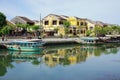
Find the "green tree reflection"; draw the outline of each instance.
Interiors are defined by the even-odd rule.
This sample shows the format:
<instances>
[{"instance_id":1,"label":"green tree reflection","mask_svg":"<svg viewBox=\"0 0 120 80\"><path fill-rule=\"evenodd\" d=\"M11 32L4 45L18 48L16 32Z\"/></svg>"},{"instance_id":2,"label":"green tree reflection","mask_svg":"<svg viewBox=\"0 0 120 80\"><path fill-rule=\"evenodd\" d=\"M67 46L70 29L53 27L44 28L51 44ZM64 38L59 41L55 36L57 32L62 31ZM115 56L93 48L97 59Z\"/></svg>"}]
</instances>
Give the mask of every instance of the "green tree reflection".
<instances>
[{"instance_id":1,"label":"green tree reflection","mask_svg":"<svg viewBox=\"0 0 120 80\"><path fill-rule=\"evenodd\" d=\"M6 55L8 56L4 55L6 56L0 56L0 76L4 76L5 75L7 71L7 67L11 68L15 67L11 64L11 55Z\"/></svg>"}]
</instances>

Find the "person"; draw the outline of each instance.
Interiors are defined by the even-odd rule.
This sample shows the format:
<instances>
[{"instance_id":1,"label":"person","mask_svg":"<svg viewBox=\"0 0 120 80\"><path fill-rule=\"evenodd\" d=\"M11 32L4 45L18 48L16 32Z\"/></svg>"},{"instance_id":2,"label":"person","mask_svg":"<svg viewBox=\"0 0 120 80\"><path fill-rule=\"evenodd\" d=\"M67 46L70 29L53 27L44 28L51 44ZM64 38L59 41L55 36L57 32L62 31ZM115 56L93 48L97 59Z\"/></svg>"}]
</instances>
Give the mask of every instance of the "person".
<instances>
[{"instance_id":1,"label":"person","mask_svg":"<svg viewBox=\"0 0 120 80\"><path fill-rule=\"evenodd\" d=\"M4 35L2 35L2 41L4 41Z\"/></svg>"}]
</instances>

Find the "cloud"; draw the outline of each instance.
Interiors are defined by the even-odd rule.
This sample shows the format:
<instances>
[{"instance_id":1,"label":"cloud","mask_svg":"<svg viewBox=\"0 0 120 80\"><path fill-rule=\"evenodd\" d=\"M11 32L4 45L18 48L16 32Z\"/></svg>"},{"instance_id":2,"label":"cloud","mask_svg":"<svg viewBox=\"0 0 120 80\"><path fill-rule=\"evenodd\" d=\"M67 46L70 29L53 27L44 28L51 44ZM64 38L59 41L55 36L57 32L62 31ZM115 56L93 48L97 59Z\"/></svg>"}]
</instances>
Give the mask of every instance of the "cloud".
<instances>
[{"instance_id":1,"label":"cloud","mask_svg":"<svg viewBox=\"0 0 120 80\"><path fill-rule=\"evenodd\" d=\"M18 9L13 6L6 3L7 4L0 5L0 11L4 13L6 15L10 17L12 17L16 15L17 13L18 15L22 14L22 12L18 10Z\"/></svg>"},{"instance_id":2,"label":"cloud","mask_svg":"<svg viewBox=\"0 0 120 80\"><path fill-rule=\"evenodd\" d=\"M0 11L6 14L9 19L10 17L10 19L14 17L15 16L25 16L31 19L39 19L40 13L42 14L42 18L51 13L55 14L71 16L74 16L88 18L97 20L101 19L100 20L111 22L111 21L116 22L114 21L119 20L118 18L120 11L119 6L120 8L119 2L120 4L120 1L108 0L110 1L106 0L16 0L18 1L14 0L1 0L0 5Z\"/></svg>"}]
</instances>

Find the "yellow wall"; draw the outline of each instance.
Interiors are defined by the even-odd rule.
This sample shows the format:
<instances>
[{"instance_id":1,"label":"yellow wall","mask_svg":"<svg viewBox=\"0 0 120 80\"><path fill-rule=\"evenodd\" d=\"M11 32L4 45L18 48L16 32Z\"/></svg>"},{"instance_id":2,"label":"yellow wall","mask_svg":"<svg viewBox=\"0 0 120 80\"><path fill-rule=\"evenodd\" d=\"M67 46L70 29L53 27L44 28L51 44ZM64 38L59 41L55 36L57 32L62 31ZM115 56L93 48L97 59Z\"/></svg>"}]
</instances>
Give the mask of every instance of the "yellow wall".
<instances>
[{"instance_id":1,"label":"yellow wall","mask_svg":"<svg viewBox=\"0 0 120 80\"><path fill-rule=\"evenodd\" d=\"M59 25L60 27L59 22L60 21L59 18L56 18L58 17L51 15L49 15L43 19L43 26L44 30L48 31L51 30L55 30L53 29L58 28ZM52 25L52 21L54 20L57 20L57 24L56 25ZM47 21L49 22L48 25L45 25L44 22Z\"/></svg>"},{"instance_id":2,"label":"yellow wall","mask_svg":"<svg viewBox=\"0 0 120 80\"><path fill-rule=\"evenodd\" d=\"M94 30L95 24L96 23L93 23L90 21L86 19L83 19L75 17L70 17L66 19L69 23L70 21L70 26L72 27L76 27L76 35L81 36L86 36L86 32L88 30ZM45 31L54 31L57 27L58 31L57 35L60 35L64 36L65 34L65 30L62 24L61 26L59 23L60 19L61 18L55 15L50 15L46 16L43 20L43 27ZM53 20L56 20L57 22L57 24L55 25L52 24ZM45 21L49 21L48 25L45 25L44 23ZM79 32L77 31L81 30L85 32L85 33L81 33L81 31ZM68 30L73 30L75 33L75 30L71 28ZM92 29L90 28L93 27ZM72 35L74 34L73 32Z\"/></svg>"},{"instance_id":3,"label":"yellow wall","mask_svg":"<svg viewBox=\"0 0 120 80\"><path fill-rule=\"evenodd\" d=\"M43 19L43 27L45 31L55 31L53 30L58 29L58 31L57 35L59 35L60 37L60 35L64 36L65 35L65 31L63 25L59 24L60 21L64 21L61 19L60 18L60 17L55 15L51 15L51 14L47 16ZM52 24L54 19L55 20L57 21L57 24L55 25ZM49 21L48 25L45 25L44 23L45 21Z\"/></svg>"},{"instance_id":4,"label":"yellow wall","mask_svg":"<svg viewBox=\"0 0 120 80\"><path fill-rule=\"evenodd\" d=\"M87 22L87 26L88 30L94 30L95 26L95 23L92 23L88 21L85 22ZM92 28L93 29L90 28L91 26Z\"/></svg>"},{"instance_id":5,"label":"yellow wall","mask_svg":"<svg viewBox=\"0 0 120 80\"><path fill-rule=\"evenodd\" d=\"M69 17L68 20L70 22L71 26L77 27L78 25L77 26L78 19L77 21L76 17Z\"/></svg>"},{"instance_id":6,"label":"yellow wall","mask_svg":"<svg viewBox=\"0 0 120 80\"><path fill-rule=\"evenodd\" d=\"M65 31L64 27L59 27L58 30L58 35L60 35L64 36L65 35Z\"/></svg>"}]
</instances>

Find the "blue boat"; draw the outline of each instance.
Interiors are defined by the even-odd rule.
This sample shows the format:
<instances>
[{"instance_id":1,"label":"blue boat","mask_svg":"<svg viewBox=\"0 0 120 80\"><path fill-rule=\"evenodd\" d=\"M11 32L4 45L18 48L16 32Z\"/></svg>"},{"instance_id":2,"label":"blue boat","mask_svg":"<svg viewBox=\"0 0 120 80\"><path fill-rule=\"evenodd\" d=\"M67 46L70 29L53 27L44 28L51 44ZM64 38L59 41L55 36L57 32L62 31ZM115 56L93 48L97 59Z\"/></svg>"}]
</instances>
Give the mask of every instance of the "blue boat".
<instances>
[{"instance_id":1,"label":"blue boat","mask_svg":"<svg viewBox=\"0 0 120 80\"><path fill-rule=\"evenodd\" d=\"M79 43L82 44L103 44L104 43L103 40L99 39L101 38L95 37L82 37L79 39Z\"/></svg>"},{"instance_id":2,"label":"blue boat","mask_svg":"<svg viewBox=\"0 0 120 80\"><path fill-rule=\"evenodd\" d=\"M8 50L15 51L38 51L42 50L40 49L44 47L43 46L45 43L41 40L37 39L33 39L31 40L18 41L14 41L9 44L6 45L8 46L6 46Z\"/></svg>"}]
</instances>

